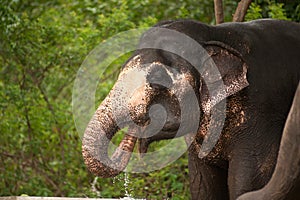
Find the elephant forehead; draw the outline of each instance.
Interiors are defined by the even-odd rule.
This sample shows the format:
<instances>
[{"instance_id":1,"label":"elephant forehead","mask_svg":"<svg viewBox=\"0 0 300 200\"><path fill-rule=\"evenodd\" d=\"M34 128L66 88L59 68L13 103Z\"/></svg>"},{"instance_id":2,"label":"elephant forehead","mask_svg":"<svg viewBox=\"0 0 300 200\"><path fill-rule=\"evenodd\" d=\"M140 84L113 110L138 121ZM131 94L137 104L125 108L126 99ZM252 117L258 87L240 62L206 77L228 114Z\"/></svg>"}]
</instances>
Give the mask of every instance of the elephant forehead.
<instances>
[{"instance_id":1,"label":"elephant forehead","mask_svg":"<svg viewBox=\"0 0 300 200\"><path fill-rule=\"evenodd\" d=\"M141 65L141 56L139 55L137 55L128 60L126 64L125 64L123 69L121 73L126 71L137 66Z\"/></svg>"},{"instance_id":2,"label":"elephant forehead","mask_svg":"<svg viewBox=\"0 0 300 200\"><path fill-rule=\"evenodd\" d=\"M173 73L171 71L168 66L165 65L160 62L153 62L149 63L141 64L141 57L139 56L135 56L132 61L129 61L121 72L119 76L118 81L122 83L122 85L129 84L129 86L134 85L136 86L139 85L145 84L146 82L159 84L164 86L167 87L170 85L166 83L171 83L175 78Z\"/></svg>"},{"instance_id":3,"label":"elephant forehead","mask_svg":"<svg viewBox=\"0 0 300 200\"><path fill-rule=\"evenodd\" d=\"M147 70L139 68L140 67L132 67L131 69L123 70L120 74L117 82L115 86L116 86L116 89L121 89L122 91L126 91L131 92L140 87L146 84L146 77L148 73Z\"/></svg>"}]
</instances>

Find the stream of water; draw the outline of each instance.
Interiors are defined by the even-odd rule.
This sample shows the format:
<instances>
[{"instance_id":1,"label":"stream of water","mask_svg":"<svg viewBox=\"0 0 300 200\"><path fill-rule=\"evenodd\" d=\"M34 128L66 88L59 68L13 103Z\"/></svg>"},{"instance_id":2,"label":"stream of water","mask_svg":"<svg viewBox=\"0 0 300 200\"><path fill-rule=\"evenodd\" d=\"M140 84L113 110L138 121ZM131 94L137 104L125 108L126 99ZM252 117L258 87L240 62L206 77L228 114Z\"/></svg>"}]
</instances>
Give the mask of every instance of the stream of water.
<instances>
[{"instance_id":1,"label":"stream of water","mask_svg":"<svg viewBox=\"0 0 300 200\"><path fill-rule=\"evenodd\" d=\"M125 197L130 198L128 199L133 199L131 194L130 191L129 187L128 186L130 182L129 177L129 175L126 171L124 174L124 183Z\"/></svg>"},{"instance_id":2,"label":"stream of water","mask_svg":"<svg viewBox=\"0 0 300 200\"><path fill-rule=\"evenodd\" d=\"M132 193L131 193L132 191L129 187L130 181L129 174L126 172L124 172L124 175L118 176L113 178L113 183L115 186L117 182L125 181L124 182L124 189L125 193L123 198L120 199L125 200L134 200ZM98 177L95 177L91 185L91 188L92 192L96 193L97 197L101 197L101 193L98 189L97 191L96 185L98 180Z\"/></svg>"}]
</instances>

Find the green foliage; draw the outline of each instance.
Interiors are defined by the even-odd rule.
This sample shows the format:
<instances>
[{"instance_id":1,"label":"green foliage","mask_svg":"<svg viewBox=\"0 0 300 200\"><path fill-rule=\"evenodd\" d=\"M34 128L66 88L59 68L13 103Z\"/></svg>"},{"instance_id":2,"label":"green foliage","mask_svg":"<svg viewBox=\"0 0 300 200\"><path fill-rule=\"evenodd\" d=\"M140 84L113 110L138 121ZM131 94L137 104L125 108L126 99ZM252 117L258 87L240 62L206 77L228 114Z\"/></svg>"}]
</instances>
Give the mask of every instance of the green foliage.
<instances>
[{"instance_id":1,"label":"green foliage","mask_svg":"<svg viewBox=\"0 0 300 200\"><path fill-rule=\"evenodd\" d=\"M247 12L246 18L246 21L263 18L269 18L285 20L300 21L300 1L298 0L288 4L280 3L276 1L272 0L256 0L251 3L251 4Z\"/></svg>"},{"instance_id":2,"label":"green foliage","mask_svg":"<svg viewBox=\"0 0 300 200\"><path fill-rule=\"evenodd\" d=\"M111 179L99 179L95 182L95 177L87 172L81 154L81 141L72 119L71 101L73 83L78 69L86 56L97 44L119 32L135 28L153 26L157 21L180 18L189 18L199 20L210 24L214 23L213 0L185 0L173 1L151 0L118 0L106 1L84 0L80 1L66 0L56 0L52 1L40 0L2 0L0 6L0 139L0 196L13 195L60 196L120 197L125 196L126 191L136 197L156 199L170 198L175 199L187 199L189 195L187 169L187 154L171 165L159 171L146 174L129 174L129 183L125 183L123 173L119 178ZM255 19L263 17L286 18L299 22L300 16L300 7L297 1L285 5L270 1L261 0L253 3L247 15L247 20ZM128 58L129 54L123 56L111 64L102 76L96 95L98 104L106 96L116 79L121 65ZM224 4L226 21L230 21L238 1L226 0ZM158 144L150 148L160 148Z\"/></svg>"},{"instance_id":3,"label":"green foliage","mask_svg":"<svg viewBox=\"0 0 300 200\"><path fill-rule=\"evenodd\" d=\"M270 2L269 9L269 13L268 13L270 18L279 19L286 20L288 19L286 15L285 9L283 8L284 4L280 3L275 4L277 3L272 2L271 4Z\"/></svg>"},{"instance_id":4,"label":"green foliage","mask_svg":"<svg viewBox=\"0 0 300 200\"><path fill-rule=\"evenodd\" d=\"M249 21L262 18L262 10L260 6L255 3L251 3L250 7L249 8L245 17L245 20L248 21Z\"/></svg>"},{"instance_id":5,"label":"green foliage","mask_svg":"<svg viewBox=\"0 0 300 200\"><path fill-rule=\"evenodd\" d=\"M284 6L285 11L286 9L287 17L291 19L292 19L292 21L300 22L300 0L295 0L293 3L287 4Z\"/></svg>"}]
</instances>

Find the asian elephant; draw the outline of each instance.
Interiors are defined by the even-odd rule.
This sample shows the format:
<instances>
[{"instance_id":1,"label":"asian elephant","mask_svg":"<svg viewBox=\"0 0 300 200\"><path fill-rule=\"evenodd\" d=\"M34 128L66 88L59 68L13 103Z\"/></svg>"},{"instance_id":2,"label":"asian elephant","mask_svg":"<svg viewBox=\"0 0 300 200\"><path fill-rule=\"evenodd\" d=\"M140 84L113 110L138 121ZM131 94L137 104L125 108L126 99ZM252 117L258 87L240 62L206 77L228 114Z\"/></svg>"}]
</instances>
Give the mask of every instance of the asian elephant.
<instances>
[{"instance_id":1,"label":"asian elephant","mask_svg":"<svg viewBox=\"0 0 300 200\"><path fill-rule=\"evenodd\" d=\"M120 173L126 166L136 143L140 144L137 149L142 153L147 152L148 146L154 141L184 136L186 141L192 144L188 147L190 186L192 199L214 200L219 199L223 200L227 199L234 200L243 194L263 188L271 178L275 168L281 141L290 134L283 134L284 126L287 119L300 78L300 24L292 22L266 19L242 23L226 23L216 26L212 26L191 20L164 21L151 28L142 35L138 48L131 58L124 64L116 85L133 76L140 76L146 80L129 96L125 106L119 106L116 100L127 88L114 87L98 108L89 123L84 134L82 150L85 163L91 172L102 177L113 177ZM225 119L219 136L213 149L201 155L201 144L208 138L213 138L215 134L207 133L211 126L218 126L218 109L221 104L225 105ZM127 125L129 126L128 130L116 151L109 158L107 149L111 139L118 130ZM175 31L193 40L205 50L204 52L196 51L192 43L184 42L170 34L167 30ZM182 102L191 97L191 93L196 97L198 108L186 106L188 118L182 115ZM146 131L142 128L136 128L128 121L128 117L125 111L129 111L131 120L140 127L152 125L161 127L154 135ZM182 128L181 123L196 122L198 125L196 131L186 125ZM298 190L282 190L281 199L289 199L288 193ZM285 156L281 156L281 166L285 164ZM217 112L216 119L212 118L212 111ZM218 73L213 72L212 67L216 66ZM183 134L176 134L179 129L183 130ZM294 118L294 125L300 119ZM188 134L195 132L193 138ZM207 61L213 59L213 64ZM159 110L164 107L164 113ZM294 154L299 156L299 152Z\"/></svg>"},{"instance_id":2,"label":"asian elephant","mask_svg":"<svg viewBox=\"0 0 300 200\"><path fill-rule=\"evenodd\" d=\"M264 187L259 190L246 193L240 196L237 200L253 200L251 199L259 200L270 199L274 200L287 199L299 199L299 195L297 192L300 188L299 180L300 178L300 144L299 146L300 138L300 125L299 121L300 117L300 83L295 95L292 106L289 113L284 129L282 137L279 151L276 166L272 176L270 180Z\"/></svg>"}]
</instances>

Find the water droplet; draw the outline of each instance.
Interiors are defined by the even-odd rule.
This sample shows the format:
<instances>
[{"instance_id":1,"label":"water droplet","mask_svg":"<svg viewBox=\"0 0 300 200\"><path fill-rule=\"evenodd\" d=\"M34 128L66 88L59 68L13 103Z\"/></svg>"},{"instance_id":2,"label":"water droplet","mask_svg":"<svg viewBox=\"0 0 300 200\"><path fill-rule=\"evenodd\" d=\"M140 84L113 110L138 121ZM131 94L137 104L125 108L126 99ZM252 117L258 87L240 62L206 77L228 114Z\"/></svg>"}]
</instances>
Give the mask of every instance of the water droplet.
<instances>
[{"instance_id":1,"label":"water droplet","mask_svg":"<svg viewBox=\"0 0 300 200\"><path fill-rule=\"evenodd\" d=\"M125 197L128 199L133 199L131 194L130 191L129 187L128 186L130 182L129 177L129 175L126 171L124 174L124 183Z\"/></svg>"}]
</instances>

